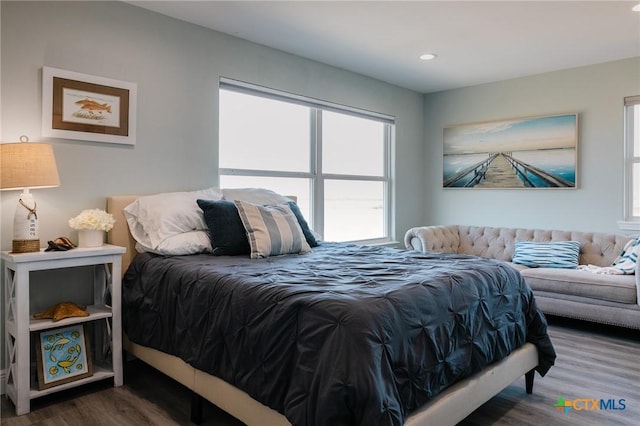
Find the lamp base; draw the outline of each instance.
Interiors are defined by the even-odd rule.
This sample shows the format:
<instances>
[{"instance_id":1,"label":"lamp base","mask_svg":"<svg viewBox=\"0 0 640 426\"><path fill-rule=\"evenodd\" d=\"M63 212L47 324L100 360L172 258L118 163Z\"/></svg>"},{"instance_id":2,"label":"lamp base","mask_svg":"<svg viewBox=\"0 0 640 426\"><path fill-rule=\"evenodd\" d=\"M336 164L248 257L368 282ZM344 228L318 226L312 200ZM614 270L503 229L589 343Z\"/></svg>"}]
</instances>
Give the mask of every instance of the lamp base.
<instances>
[{"instance_id":1,"label":"lamp base","mask_svg":"<svg viewBox=\"0 0 640 426\"><path fill-rule=\"evenodd\" d=\"M40 243L39 239L32 240L18 239L14 239L12 242L12 253L21 253L36 252L40 251Z\"/></svg>"}]
</instances>

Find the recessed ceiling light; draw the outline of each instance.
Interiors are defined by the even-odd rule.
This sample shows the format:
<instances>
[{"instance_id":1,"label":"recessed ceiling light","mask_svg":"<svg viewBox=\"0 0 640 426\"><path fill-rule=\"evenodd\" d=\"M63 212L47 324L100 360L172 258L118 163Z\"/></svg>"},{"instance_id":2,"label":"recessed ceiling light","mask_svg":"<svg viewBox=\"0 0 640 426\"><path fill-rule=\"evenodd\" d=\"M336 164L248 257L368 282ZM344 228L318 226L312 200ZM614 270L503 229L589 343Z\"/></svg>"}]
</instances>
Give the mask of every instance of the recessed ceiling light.
<instances>
[{"instance_id":1,"label":"recessed ceiling light","mask_svg":"<svg viewBox=\"0 0 640 426\"><path fill-rule=\"evenodd\" d=\"M418 58L425 61L426 61L435 59L437 56L436 54L430 53L425 53L427 54L423 54Z\"/></svg>"},{"instance_id":2,"label":"recessed ceiling light","mask_svg":"<svg viewBox=\"0 0 640 426\"><path fill-rule=\"evenodd\" d=\"M632 8L632 10L636 12L640 12L640 4L637 5Z\"/></svg>"}]
</instances>

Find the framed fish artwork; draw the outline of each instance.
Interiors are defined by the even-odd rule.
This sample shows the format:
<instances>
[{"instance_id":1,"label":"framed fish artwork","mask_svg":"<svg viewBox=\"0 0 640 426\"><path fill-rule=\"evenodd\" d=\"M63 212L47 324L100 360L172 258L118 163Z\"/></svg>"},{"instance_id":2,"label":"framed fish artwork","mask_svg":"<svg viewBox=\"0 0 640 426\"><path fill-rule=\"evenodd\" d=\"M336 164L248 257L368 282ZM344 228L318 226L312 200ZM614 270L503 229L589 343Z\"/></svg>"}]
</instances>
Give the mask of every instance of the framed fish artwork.
<instances>
[{"instance_id":1,"label":"framed fish artwork","mask_svg":"<svg viewBox=\"0 0 640 426\"><path fill-rule=\"evenodd\" d=\"M43 81L42 134L46 137L135 145L136 131L137 84L48 67L43 67L42 74Z\"/></svg>"},{"instance_id":2,"label":"framed fish artwork","mask_svg":"<svg viewBox=\"0 0 640 426\"><path fill-rule=\"evenodd\" d=\"M83 324L78 324L67 327L47 330L39 333L36 348L36 361L39 391L45 389L84 378L93 375L92 361L88 340L85 335Z\"/></svg>"}]
</instances>

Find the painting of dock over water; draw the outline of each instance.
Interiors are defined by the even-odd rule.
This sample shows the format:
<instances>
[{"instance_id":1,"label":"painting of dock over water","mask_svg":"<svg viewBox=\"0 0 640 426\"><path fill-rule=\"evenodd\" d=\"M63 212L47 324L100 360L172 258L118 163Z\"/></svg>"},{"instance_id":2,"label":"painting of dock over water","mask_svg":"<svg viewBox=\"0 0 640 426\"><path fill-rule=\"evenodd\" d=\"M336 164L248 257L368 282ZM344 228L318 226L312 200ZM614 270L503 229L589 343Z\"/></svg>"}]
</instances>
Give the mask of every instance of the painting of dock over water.
<instances>
[{"instance_id":1,"label":"painting of dock over water","mask_svg":"<svg viewBox=\"0 0 640 426\"><path fill-rule=\"evenodd\" d=\"M443 188L576 188L577 166L578 118L577 114L560 115L514 119L444 127L443 138Z\"/></svg>"}]
</instances>

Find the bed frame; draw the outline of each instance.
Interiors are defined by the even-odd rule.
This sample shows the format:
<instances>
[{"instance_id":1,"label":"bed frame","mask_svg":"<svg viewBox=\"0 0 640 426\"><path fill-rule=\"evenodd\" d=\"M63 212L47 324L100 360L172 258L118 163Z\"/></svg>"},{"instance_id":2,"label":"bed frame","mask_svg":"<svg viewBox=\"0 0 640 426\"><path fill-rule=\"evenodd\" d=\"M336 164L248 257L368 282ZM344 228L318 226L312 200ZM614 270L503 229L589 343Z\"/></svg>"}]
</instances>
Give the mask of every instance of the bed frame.
<instances>
[{"instance_id":1,"label":"bed frame","mask_svg":"<svg viewBox=\"0 0 640 426\"><path fill-rule=\"evenodd\" d=\"M538 364L538 350L532 343L527 343L503 360L489 366L480 372L450 387L431 400L428 404L411 413L405 422L405 426L448 425L455 425L483 404L525 374L526 392L530 394L533 388L534 369ZM126 351L175 380L194 392L191 409L191 420L198 424L201 420L201 403L203 398L250 426L291 426L290 422L281 414L253 399L248 394L215 376L197 369L186 363L179 358L148 347L142 346L129 341L124 332L124 340L123 345ZM135 200L137 196L125 195L107 197L107 210L112 213L116 221L114 228L108 235L109 243L125 247L127 251L122 258L122 275L136 254L135 241L129 232L126 220L122 212L123 208Z\"/></svg>"}]
</instances>

